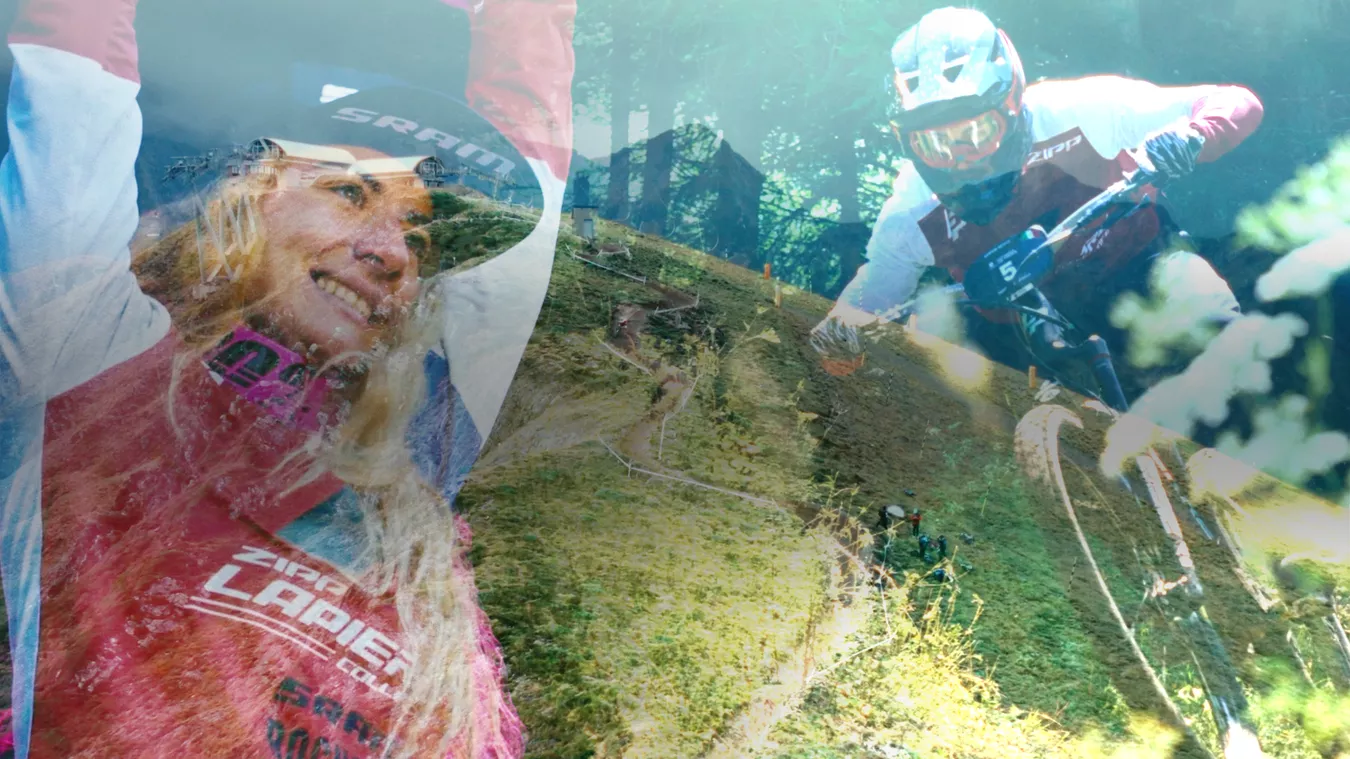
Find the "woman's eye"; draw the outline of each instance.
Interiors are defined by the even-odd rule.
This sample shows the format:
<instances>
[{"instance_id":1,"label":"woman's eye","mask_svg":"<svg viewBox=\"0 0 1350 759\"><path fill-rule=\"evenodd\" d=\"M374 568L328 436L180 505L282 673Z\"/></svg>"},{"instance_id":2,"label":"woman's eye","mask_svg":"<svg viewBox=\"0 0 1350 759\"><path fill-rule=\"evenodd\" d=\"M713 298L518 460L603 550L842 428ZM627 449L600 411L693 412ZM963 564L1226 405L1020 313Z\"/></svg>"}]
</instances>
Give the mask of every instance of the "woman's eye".
<instances>
[{"instance_id":1,"label":"woman's eye","mask_svg":"<svg viewBox=\"0 0 1350 759\"><path fill-rule=\"evenodd\" d=\"M332 192L341 196L355 205L359 206L363 204L365 197L363 188L358 185L352 184L339 184L330 188Z\"/></svg>"}]
</instances>

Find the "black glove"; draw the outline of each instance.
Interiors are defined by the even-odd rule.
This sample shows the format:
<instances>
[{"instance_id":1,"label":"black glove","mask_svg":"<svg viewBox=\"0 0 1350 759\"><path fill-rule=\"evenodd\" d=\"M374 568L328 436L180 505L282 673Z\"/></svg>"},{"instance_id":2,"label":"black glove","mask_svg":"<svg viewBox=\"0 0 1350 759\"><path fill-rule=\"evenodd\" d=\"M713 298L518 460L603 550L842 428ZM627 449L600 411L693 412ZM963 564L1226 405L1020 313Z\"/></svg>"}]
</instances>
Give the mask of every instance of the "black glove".
<instances>
[{"instance_id":1,"label":"black glove","mask_svg":"<svg viewBox=\"0 0 1350 759\"><path fill-rule=\"evenodd\" d=\"M1197 159L1204 145L1204 138L1188 126L1178 130L1159 133L1147 139L1140 149L1160 179L1167 180L1175 180L1190 174L1195 168Z\"/></svg>"}]
</instances>

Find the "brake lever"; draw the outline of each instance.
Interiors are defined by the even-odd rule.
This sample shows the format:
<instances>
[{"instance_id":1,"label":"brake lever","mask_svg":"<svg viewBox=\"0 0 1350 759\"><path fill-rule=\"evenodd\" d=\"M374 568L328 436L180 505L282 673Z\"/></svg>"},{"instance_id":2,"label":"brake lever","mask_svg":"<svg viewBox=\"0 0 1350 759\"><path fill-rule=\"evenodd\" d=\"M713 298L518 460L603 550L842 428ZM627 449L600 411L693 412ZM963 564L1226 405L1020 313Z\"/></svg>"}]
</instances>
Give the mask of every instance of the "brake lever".
<instances>
[{"instance_id":1,"label":"brake lever","mask_svg":"<svg viewBox=\"0 0 1350 759\"><path fill-rule=\"evenodd\" d=\"M1077 209L1047 233L1043 246L1056 246L1074 234L1090 220L1098 216L1101 212L1124 196L1152 182L1157 176L1156 171L1150 171L1141 167L1108 187L1093 200Z\"/></svg>"}]
</instances>

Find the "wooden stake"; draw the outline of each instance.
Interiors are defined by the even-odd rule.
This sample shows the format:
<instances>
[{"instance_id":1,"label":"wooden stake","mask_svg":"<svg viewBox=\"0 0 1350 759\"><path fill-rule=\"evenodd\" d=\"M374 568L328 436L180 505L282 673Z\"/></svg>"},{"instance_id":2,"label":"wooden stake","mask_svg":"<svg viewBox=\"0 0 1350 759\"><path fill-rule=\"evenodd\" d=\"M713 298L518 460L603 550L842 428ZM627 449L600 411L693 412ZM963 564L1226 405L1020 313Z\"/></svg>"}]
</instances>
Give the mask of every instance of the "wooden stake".
<instances>
[{"instance_id":1,"label":"wooden stake","mask_svg":"<svg viewBox=\"0 0 1350 759\"><path fill-rule=\"evenodd\" d=\"M1285 636L1292 649L1296 661L1299 665L1306 683L1310 686L1314 686L1314 682L1312 678L1311 671L1299 647L1292 628L1290 628Z\"/></svg>"},{"instance_id":2,"label":"wooden stake","mask_svg":"<svg viewBox=\"0 0 1350 759\"><path fill-rule=\"evenodd\" d=\"M1330 593L1332 612L1325 620L1332 631L1334 639L1342 657L1347 677L1350 677L1350 639L1340 619L1340 610L1336 600L1336 594L1337 590L1333 588Z\"/></svg>"},{"instance_id":3,"label":"wooden stake","mask_svg":"<svg viewBox=\"0 0 1350 759\"><path fill-rule=\"evenodd\" d=\"M775 283L774 304L776 308L781 308L782 305L783 295L781 287L778 283Z\"/></svg>"},{"instance_id":4,"label":"wooden stake","mask_svg":"<svg viewBox=\"0 0 1350 759\"><path fill-rule=\"evenodd\" d=\"M766 281L767 280L771 279L771 263L767 262L764 264L763 277Z\"/></svg>"},{"instance_id":5,"label":"wooden stake","mask_svg":"<svg viewBox=\"0 0 1350 759\"><path fill-rule=\"evenodd\" d=\"M1028 370L1028 389L1034 392L1037 384L1037 368L1035 365L1031 365Z\"/></svg>"}]
</instances>

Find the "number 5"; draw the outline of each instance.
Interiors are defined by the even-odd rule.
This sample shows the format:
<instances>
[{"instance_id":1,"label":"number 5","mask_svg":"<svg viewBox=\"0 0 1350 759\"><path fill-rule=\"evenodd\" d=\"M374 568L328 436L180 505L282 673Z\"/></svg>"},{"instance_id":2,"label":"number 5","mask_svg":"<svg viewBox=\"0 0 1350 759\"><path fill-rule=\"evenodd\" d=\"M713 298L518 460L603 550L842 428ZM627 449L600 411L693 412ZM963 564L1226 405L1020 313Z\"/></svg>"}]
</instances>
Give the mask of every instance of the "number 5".
<instances>
[{"instance_id":1,"label":"number 5","mask_svg":"<svg viewBox=\"0 0 1350 759\"><path fill-rule=\"evenodd\" d=\"M999 271L1006 283L1012 281L1017 274L1018 271L1016 266L1011 262L1007 262L999 267Z\"/></svg>"}]
</instances>

